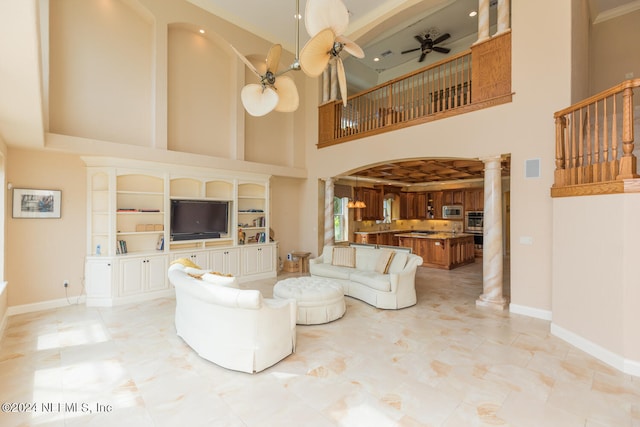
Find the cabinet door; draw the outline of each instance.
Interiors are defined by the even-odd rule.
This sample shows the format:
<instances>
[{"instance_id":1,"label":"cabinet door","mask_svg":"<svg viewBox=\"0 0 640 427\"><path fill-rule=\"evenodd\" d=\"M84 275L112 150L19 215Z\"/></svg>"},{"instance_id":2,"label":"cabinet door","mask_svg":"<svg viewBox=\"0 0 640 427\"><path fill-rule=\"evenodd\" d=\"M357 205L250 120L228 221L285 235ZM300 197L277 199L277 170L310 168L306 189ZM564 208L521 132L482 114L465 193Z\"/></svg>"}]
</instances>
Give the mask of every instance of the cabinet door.
<instances>
[{"instance_id":1,"label":"cabinet door","mask_svg":"<svg viewBox=\"0 0 640 427\"><path fill-rule=\"evenodd\" d=\"M141 293L143 289L144 270L146 266L145 258L137 258L122 259L119 263L120 277L120 296L127 296Z\"/></svg>"},{"instance_id":2,"label":"cabinet door","mask_svg":"<svg viewBox=\"0 0 640 427\"><path fill-rule=\"evenodd\" d=\"M242 248L242 275L246 275L257 274L259 270L258 265L258 247L253 246Z\"/></svg>"},{"instance_id":3,"label":"cabinet door","mask_svg":"<svg viewBox=\"0 0 640 427\"><path fill-rule=\"evenodd\" d=\"M425 192L416 193L414 202L415 216L418 219L422 219L427 218L427 196Z\"/></svg>"},{"instance_id":4,"label":"cabinet door","mask_svg":"<svg viewBox=\"0 0 640 427\"><path fill-rule=\"evenodd\" d=\"M167 262L167 258L163 256L154 257L150 257L143 261L143 264L146 264L145 271L145 283L144 284L147 290L154 291L168 289L167 270L168 269Z\"/></svg>"},{"instance_id":5,"label":"cabinet door","mask_svg":"<svg viewBox=\"0 0 640 427\"><path fill-rule=\"evenodd\" d=\"M444 240L430 239L429 240L428 255L427 259L428 259L430 263L440 265L446 265L446 243Z\"/></svg>"},{"instance_id":6,"label":"cabinet door","mask_svg":"<svg viewBox=\"0 0 640 427\"><path fill-rule=\"evenodd\" d=\"M273 246L264 246L259 248L258 247L259 261L259 272L263 273L270 272L274 270L275 261L274 254L274 250Z\"/></svg>"},{"instance_id":7,"label":"cabinet door","mask_svg":"<svg viewBox=\"0 0 640 427\"><path fill-rule=\"evenodd\" d=\"M87 299L112 298L113 294L112 286L113 282L113 269L111 260L92 260L86 262L86 289Z\"/></svg>"},{"instance_id":8,"label":"cabinet door","mask_svg":"<svg viewBox=\"0 0 640 427\"><path fill-rule=\"evenodd\" d=\"M232 248L225 249L213 250L210 254L210 262L211 270L225 274L231 274L238 277L240 274L239 250Z\"/></svg>"},{"instance_id":9,"label":"cabinet door","mask_svg":"<svg viewBox=\"0 0 640 427\"><path fill-rule=\"evenodd\" d=\"M434 218L437 219L442 219L442 208L444 204L444 193L440 191L441 192L434 192L433 195L433 204Z\"/></svg>"}]
</instances>

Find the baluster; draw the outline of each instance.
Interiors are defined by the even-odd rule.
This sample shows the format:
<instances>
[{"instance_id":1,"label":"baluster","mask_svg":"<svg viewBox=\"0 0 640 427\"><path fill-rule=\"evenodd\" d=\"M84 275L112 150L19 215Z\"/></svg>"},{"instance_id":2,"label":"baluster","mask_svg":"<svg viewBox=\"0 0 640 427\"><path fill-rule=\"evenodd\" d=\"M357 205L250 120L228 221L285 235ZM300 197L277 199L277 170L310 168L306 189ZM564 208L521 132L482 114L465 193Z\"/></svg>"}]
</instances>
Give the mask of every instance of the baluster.
<instances>
[{"instance_id":1,"label":"baluster","mask_svg":"<svg viewBox=\"0 0 640 427\"><path fill-rule=\"evenodd\" d=\"M586 168L585 181L588 183L593 183L594 179L593 168L594 170L593 161L593 149L592 142L591 119L591 110L590 106L586 106L586 121L585 125L587 130L586 138L587 136L586 149Z\"/></svg>"},{"instance_id":2,"label":"baluster","mask_svg":"<svg viewBox=\"0 0 640 427\"><path fill-rule=\"evenodd\" d=\"M554 182L556 187L562 187L566 185L565 154L565 144L566 124L566 120L564 116L556 117L555 125L556 129L556 154L555 165L556 167L554 175Z\"/></svg>"},{"instance_id":3,"label":"baluster","mask_svg":"<svg viewBox=\"0 0 640 427\"><path fill-rule=\"evenodd\" d=\"M620 171L616 179L630 179L640 177L637 173L637 160L633 152L634 148L633 97L633 91L631 87L626 87L623 92L623 111L622 134L622 146L623 156L620 162Z\"/></svg>"},{"instance_id":4,"label":"baluster","mask_svg":"<svg viewBox=\"0 0 640 427\"><path fill-rule=\"evenodd\" d=\"M607 180L614 180L618 173L617 169L618 157L618 140L617 131L618 127L617 122L617 94L613 94L612 99L613 106L613 110L611 122L612 123L611 140L611 159L607 169Z\"/></svg>"},{"instance_id":5,"label":"baluster","mask_svg":"<svg viewBox=\"0 0 640 427\"><path fill-rule=\"evenodd\" d=\"M596 147L596 153L594 161L596 164L596 169L594 170L595 180L599 182L607 181L606 172L607 168L600 162L599 154L600 148L599 141L600 115L598 112L598 104L596 101L595 106L596 119L594 126L595 140L594 144ZM603 144L605 148L607 145L608 131L607 108L607 101L606 97L603 101ZM603 149L603 160L606 164L608 154Z\"/></svg>"},{"instance_id":6,"label":"baluster","mask_svg":"<svg viewBox=\"0 0 640 427\"><path fill-rule=\"evenodd\" d=\"M579 123L578 146L577 171L577 183L580 184L584 183L584 164L583 160L584 152L583 154L584 138L584 132L583 111L582 107L579 111Z\"/></svg>"},{"instance_id":7,"label":"baluster","mask_svg":"<svg viewBox=\"0 0 640 427\"><path fill-rule=\"evenodd\" d=\"M570 184L573 185L577 183L577 152L576 129L576 121L575 112L572 113L571 136L572 140L571 149L571 160L570 164L571 170L570 180Z\"/></svg>"},{"instance_id":8,"label":"baluster","mask_svg":"<svg viewBox=\"0 0 640 427\"><path fill-rule=\"evenodd\" d=\"M594 125L593 146L593 160L592 164L593 176L593 182L602 182L600 171L600 115L598 112L598 104L596 101L595 110L595 121ZM606 102L606 98L605 100L604 107L606 112Z\"/></svg>"}]
</instances>

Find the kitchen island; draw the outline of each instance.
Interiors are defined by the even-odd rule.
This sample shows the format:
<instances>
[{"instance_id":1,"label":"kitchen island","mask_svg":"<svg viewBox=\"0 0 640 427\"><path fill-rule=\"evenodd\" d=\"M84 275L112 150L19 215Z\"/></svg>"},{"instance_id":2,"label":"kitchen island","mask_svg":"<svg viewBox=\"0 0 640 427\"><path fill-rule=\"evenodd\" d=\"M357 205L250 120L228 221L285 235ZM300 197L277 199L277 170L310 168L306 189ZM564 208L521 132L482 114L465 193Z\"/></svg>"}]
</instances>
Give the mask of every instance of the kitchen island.
<instances>
[{"instance_id":1,"label":"kitchen island","mask_svg":"<svg viewBox=\"0 0 640 427\"><path fill-rule=\"evenodd\" d=\"M413 252L423 258L423 266L445 269L451 269L474 262L475 257L474 236L470 234L463 233L441 232L411 232L397 235L399 242L399 246L407 247L411 248Z\"/></svg>"}]
</instances>

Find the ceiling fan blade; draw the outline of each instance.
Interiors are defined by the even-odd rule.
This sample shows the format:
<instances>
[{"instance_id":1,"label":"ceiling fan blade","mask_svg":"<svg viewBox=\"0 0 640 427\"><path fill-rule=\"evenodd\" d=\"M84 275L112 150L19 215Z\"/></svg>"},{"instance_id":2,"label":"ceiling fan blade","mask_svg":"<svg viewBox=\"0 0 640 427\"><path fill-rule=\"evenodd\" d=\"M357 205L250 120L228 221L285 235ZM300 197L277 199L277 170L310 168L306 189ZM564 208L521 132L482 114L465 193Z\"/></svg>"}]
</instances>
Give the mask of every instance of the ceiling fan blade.
<instances>
[{"instance_id":1,"label":"ceiling fan blade","mask_svg":"<svg viewBox=\"0 0 640 427\"><path fill-rule=\"evenodd\" d=\"M330 51L332 48L336 37L332 29L326 28L320 32L307 42L300 52L300 65L305 74L311 77L316 77L320 75L326 67L331 58Z\"/></svg>"},{"instance_id":2,"label":"ceiling fan blade","mask_svg":"<svg viewBox=\"0 0 640 427\"><path fill-rule=\"evenodd\" d=\"M275 110L281 112L293 112L299 107L299 95L295 84L292 78L288 76L279 76L276 80L274 87L275 88L279 98L278 104L276 105Z\"/></svg>"},{"instance_id":3,"label":"ceiling fan blade","mask_svg":"<svg viewBox=\"0 0 640 427\"><path fill-rule=\"evenodd\" d=\"M243 55L233 46L231 46L232 49L247 67L259 77L261 77L254 65Z\"/></svg>"},{"instance_id":4,"label":"ceiling fan blade","mask_svg":"<svg viewBox=\"0 0 640 427\"><path fill-rule=\"evenodd\" d=\"M340 57L337 57L336 60L337 70L337 74L340 92L343 103L343 106L347 107L347 89L346 76L344 66Z\"/></svg>"},{"instance_id":5,"label":"ceiling fan blade","mask_svg":"<svg viewBox=\"0 0 640 427\"><path fill-rule=\"evenodd\" d=\"M421 37L420 35L417 35L413 37L421 44L421 45L425 43L426 40Z\"/></svg>"},{"instance_id":6,"label":"ceiling fan blade","mask_svg":"<svg viewBox=\"0 0 640 427\"><path fill-rule=\"evenodd\" d=\"M449 33L445 33L438 37L434 40L433 39L433 44L437 44L450 38L450 34Z\"/></svg>"},{"instance_id":7,"label":"ceiling fan blade","mask_svg":"<svg viewBox=\"0 0 640 427\"><path fill-rule=\"evenodd\" d=\"M417 51L422 49L420 48L414 48L416 49L405 50L407 51L402 51L401 54L411 53L412 52Z\"/></svg>"},{"instance_id":8,"label":"ceiling fan blade","mask_svg":"<svg viewBox=\"0 0 640 427\"><path fill-rule=\"evenodd\" d=\"M337 36L336 39L339 42L343 44L343 47L348 53L357 58L364 58L365 54L361 47L354 42L346 38L341 36Z\"/></svg>"},{"instance_id":9,"label":"ceiling fan blade","mask_svg":"<svg viewBox=\"0 0 640 427\"><path fill-rule=\"evenodd\" d=\"M275 74L277 71L279 64L282 50L282 46L279 44L274 44L270 49L266 59L266 69L271 72Z\"/></svg>"},{"instance_id":10,"label":"ceiling fan blade","mask_svg":"<svg viewBox=\"0 0 640 427\"><path fill-rule=\"evenodd\" d=\"M418 62L423 62L427 54L426 52L422 52L421 56L420 57Z\"/></svg>"},{"instance_id":11,"label":"ceiling fan blade","mask_svg":"<svg viewBox=\"0 0 640 427\"><path fill-rule=\"evenodd\" d=\"M279 99L278 94L272 89L268 87L263 88L263 86L259 84L248 84L241 91L241 99L244 107L249 114L257 117L266 115L274 109L278 103Z\"/></svg>"},{"instance_id":12,"label":"ceiling fan blade","mask_svg":"<svg viewBox=\"0 0 640 427\"><path fill-rule=\"evenodd\" d=\"M335 34L343 34L347 29L349 21L349 14L347 8L341 0L307 0L305 11L305 26L310 37L314 37L323 30L327 28L331 28Z\"/></svg>"},{"instance_id":13,"label":"ceiling fan blade","mask_svg":"<svg viewBox=\"0 0 640 427\"><path fill-rule=\"evenodd\" d=\"M436 46L435 45L432 49L437 52L441 53L446 54L450 52L450 50L449 48L445 48Z\"/></svg>"}]
</instances>

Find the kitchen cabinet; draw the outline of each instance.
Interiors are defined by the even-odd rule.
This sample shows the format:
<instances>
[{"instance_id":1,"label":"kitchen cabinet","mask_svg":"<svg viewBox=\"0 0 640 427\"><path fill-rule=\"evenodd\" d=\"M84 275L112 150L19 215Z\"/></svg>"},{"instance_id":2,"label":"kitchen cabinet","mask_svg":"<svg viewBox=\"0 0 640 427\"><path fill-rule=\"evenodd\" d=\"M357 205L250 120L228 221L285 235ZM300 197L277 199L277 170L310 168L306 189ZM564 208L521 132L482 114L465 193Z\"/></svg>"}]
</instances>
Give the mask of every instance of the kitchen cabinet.
<instances>
[{"instance_id":1,"label":"kitchen cabinet","mask_svg":"<svg viewBox=\"0 0 640 427\"><path fill-rule=\"evenodd\" d=\"M427 210L430 214L430 219L442 219L442 206L444 205L443 200L443 194L442 190L437 192L432 192L428 193L427 198L427 204L428 202Z\"/></svg>"},{"instance_id":2,"label":"kitchen cabinet","mask_svg":"<svg viewBox=\"0 0 640 427\"><path fill-rule=\"evenodd\" d=\"M474 262L475 258L474 237L467 234L457 235L450 233L436 233L432 235L426 235L415 233L409 233L399 236L399 246L411 248L413 252L423 258L423 266L444 269L451 269Z\"/></svg>"},{"instance_id":3,"label":"kitchen cabinet","mask_svg":"<svg viewBox=\"0 0 640 427\"><path fill-rule=\"evenodd\" d=\"M481 187L476 189L469 189L465 191L464 203L464 207L465 211L484 211L484 191Z\"/></svg>"},{"instance_id":4,"label":"kitchen cabinet","mask_svg":"<svg viewBox=\"0 0 640 427\"><path fill-rule=\"evenodd\" d=\"M356 220L380 220L384 219L383 206L383 193L382 188L378 189L366 187L355 187L355 194L356 200L362 200L367 207L356 210Z\"/></svg>"},{"instance_id":5,"label":"kitchen cabinet","mask_svg":"<svg viewBox=\"0 0 640 427\"><path fill-rule=\"evenodd\" d=\"M401 200L400 219L427 219L427 194L424 192L405 192L401 194Z\"/></svg>"},{"instance_id":6,"label":"kitchen cabinet","mask_svg":"<svg viewBox=\"0 0 640 427\"><path fill-rule=\"evenodd\" d=\"M463 205L464 201L464 191L460 189L461 190L451 190L443 191L443 198L442 202L444 206L455 205Z\"/></svg>"}]
</instances>

